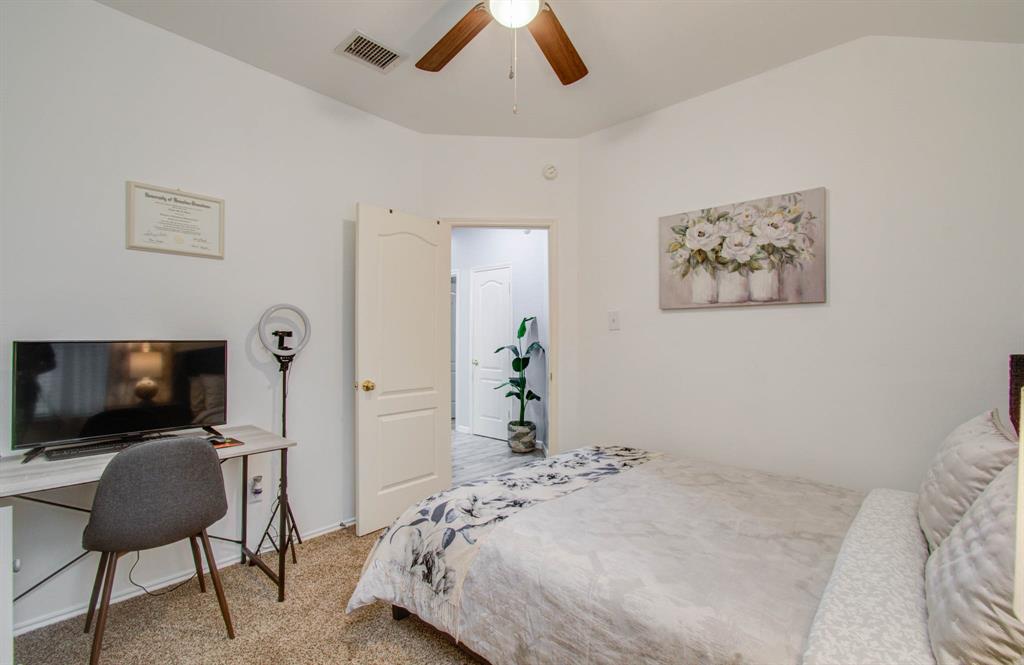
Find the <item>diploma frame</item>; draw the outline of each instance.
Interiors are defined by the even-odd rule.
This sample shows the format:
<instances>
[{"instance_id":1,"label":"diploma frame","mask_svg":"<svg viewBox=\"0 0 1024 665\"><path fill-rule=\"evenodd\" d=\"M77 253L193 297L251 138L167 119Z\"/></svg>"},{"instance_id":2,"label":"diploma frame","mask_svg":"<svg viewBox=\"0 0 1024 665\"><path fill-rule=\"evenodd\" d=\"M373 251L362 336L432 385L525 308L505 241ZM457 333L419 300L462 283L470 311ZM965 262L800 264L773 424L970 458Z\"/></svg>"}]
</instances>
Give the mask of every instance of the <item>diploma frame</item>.
<instances>
[{"instance_id":1,"label":"diploma frame","mask_svg":"<svg viewBox=\"0 0 1024 665\"><path fill-rule=\"evenodd\" d=\"M126 181L126 248L136 250L192 256L204 258L224 259L224 234L225 200L209 196L132 181ZM148 192L187 198L211 204L216 210L218 228L211 239L216 244L213 252L198 252L147 242L141 237L135 216L137 198Z\"/></svg>"}]
</instances>

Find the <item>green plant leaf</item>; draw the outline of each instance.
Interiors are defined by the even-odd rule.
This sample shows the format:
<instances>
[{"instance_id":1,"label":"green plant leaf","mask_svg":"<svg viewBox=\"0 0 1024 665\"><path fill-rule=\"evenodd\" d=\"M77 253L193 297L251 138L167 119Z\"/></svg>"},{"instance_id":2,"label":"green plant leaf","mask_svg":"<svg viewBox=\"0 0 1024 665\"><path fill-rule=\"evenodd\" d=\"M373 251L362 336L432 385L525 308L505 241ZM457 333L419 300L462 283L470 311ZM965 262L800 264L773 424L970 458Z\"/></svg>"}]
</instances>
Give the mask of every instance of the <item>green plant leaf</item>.
<instances>
[{"instance_id":1,"label":"green plant leaf","mask_svg":"<svg viewBox=\"0 0 1024 665\"><path fill-rule=\"evenodd\" d=\"M530 360L529 356L525 356L520 358L514 358L512 361L512 367L513 371L520 372L524 371L529 364Z\"/></svg>"},{"instance_id":2,"label":"green plant leaf","mask_svg":"<svg viewBox=\"0 0 1024 665\"><path fill-rule=\"evenodd\" d=\"M531 401L540 401L541 397L532 391L527 391L526 396L526 400Z\"/></svg>"},{"instance_id":3,"label":"green plant leaf","mask_svg":"<svg viewBox=\"0 0 1024 665\"><path fill-rule=\"evenodd\" d=\"M525 384L525 379L518 377L510 377L508 383L514 387L521 389Z\"/></svg>"},{"instance_id":4,"label":"green plant leaf","mask_svg":"<svg viewBox=\"0 0 1024 665\"><path fill-rule=\"evenodd\" d=\"M504 350L509 350L516 357L520 357L520 352L517 346L513 345L509 345L497 348L494 353L499 353Z\"/></svg>"},{"instance_id":5,"label":"green plant leaf","mask_svg":"<svg viewBox=\"0 0 1024 665\"><path fill-rule=\"evenodd\" d=\"M539 341L534 341L529 345L524 353L524 355L528 356L535 351L538 351L544 354L545 350L544 348Z\"/></svg>"},{"instance_id":6,"label":"green plant leaf","mask_svg":"<svg viewBox=\"0 0 1024 665\"><path fill-rule=\"evenodd\" d=\"M680 236L685 236L687 231L687 227L683 225L675 225L670 228L673 232Z\"/></svg>"},{"instance_id":7,"label":"green plant leaf","mask_svg":"<svg viewBox=\"0 0 1024 665\"><path fill-rule=\"evenodd\" d=\"M521 394L517 392L511 391L510 391L505 394L505 397L514 397L520 399L521 399Z\"/></svg>"},{"instance_id":8,"label":"green plant leaf","mask_svg":"<svg viewBox=\"0 0 1024 665\"><path fill-rule=\"evenodd\" d=\"M525 317L522 321L518 329L517 336L518 339L522 339L526 335L528 322L536 319L536 317Z\"/></svg>"}]
</instances>

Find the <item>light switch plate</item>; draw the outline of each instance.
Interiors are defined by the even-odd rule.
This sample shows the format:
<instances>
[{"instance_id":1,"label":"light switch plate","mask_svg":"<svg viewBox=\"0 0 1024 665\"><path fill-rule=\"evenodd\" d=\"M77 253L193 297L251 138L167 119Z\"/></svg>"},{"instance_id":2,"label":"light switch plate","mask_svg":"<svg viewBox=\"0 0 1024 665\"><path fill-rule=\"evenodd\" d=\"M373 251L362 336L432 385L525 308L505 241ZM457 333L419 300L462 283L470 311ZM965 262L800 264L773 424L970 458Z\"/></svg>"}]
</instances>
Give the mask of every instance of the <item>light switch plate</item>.
<instances>
[{"instance_id":1,"label":"light switch plate","mask_svg":"<svg viewBox=\"0 0 1024 665\"><path fill-rule=\"evenodd\" d=\"M620 315L618 311L608 311L608 331L620 331Z\"/></svg>"}]
</instances>

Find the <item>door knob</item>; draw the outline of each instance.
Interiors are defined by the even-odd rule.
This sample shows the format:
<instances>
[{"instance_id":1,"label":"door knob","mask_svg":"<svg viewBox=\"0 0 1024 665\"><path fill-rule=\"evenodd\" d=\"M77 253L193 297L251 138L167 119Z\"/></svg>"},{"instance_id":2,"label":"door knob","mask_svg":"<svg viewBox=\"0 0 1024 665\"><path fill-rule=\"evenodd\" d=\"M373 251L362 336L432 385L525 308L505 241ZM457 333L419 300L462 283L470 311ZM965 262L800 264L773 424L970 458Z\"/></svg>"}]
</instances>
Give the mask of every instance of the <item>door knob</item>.
<instances>
[{"instance_id":1,"label":"door knob","mask_svg":"<svg viewBox=\"0 0 1024 665\"><path fill-rule=\"evenodd\" d=\"M472 362L472 363L474 366L478 366L479 365L479 361L477 359L473 359Z\"/></svg>"},{"instance_id":2,"label":"door knob","mask_svg":"<svg viewBox=\"0 0 1024 665\"><path fill-rule=\"evenodd\" d=\"M361 385L363 391L369 392L374 390L376 386L372 380L364 380Z\"/></svg>"}]
</instances>

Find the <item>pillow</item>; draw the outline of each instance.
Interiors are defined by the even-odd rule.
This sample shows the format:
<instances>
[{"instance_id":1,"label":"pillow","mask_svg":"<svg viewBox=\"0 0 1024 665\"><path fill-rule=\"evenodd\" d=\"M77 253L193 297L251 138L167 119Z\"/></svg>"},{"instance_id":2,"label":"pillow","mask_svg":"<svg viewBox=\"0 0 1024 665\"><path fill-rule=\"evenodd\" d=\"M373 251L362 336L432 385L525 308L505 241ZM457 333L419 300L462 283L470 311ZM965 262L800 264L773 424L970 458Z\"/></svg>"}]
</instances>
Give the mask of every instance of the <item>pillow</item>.
<instances>
[{"instance_id":1,"label":"pillow","mask_svg":"<svg viewBox=\"0 0 1024 665\"><path fill-rule=\"evenodd\" d=\"M1017 498L1017 461L1005 468L974 503L936 551L932 553L926 566L926 595L929 633L933 654L938 665L992 665L1016 662L1024 652L1024 625L1013 613L1016 502Z\"/></svg>"},{"instance_id":2,"label":"pillow","mask_svg":"<svg viewBox=\"0 0 1024 665\"><path fill-rule=\"evenodd\" d=\"M1017 444L1014 437L1001 422L997 411L993 410L982 414L956 428L944 441L936 454L919 490L918 513L920 525L931 550L935 550L993 478L1017 457Z\"/></svg>"}]
</instances>

